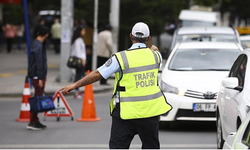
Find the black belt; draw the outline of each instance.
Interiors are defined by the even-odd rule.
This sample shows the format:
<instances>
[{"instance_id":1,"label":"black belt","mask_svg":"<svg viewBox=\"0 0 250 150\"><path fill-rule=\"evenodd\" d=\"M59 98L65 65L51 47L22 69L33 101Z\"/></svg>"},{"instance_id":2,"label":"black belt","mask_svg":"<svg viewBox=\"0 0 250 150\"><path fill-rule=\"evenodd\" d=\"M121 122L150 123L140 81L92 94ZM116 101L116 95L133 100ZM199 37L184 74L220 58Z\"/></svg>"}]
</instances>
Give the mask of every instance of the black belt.
<instances>
[{"instance_id":1,"label":"black belt","mask_svg":"<svg viewBox=\"0 0 250 150\"><path fill-rule=\"evenodd\" d=\"M115 90L120 91L126 91L126 90L125 86L117 86L117 89Z\"/></svg>"}]
</instances>

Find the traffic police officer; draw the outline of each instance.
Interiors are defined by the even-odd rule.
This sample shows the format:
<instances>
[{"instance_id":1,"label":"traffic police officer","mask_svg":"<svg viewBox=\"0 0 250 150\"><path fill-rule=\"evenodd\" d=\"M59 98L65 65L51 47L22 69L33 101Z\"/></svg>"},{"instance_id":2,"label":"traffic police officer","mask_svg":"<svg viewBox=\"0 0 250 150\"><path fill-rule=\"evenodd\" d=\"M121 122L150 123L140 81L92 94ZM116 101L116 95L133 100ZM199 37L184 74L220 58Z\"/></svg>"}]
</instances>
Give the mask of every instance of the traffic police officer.
<instances>
[{"instance_id":1,"label":"traffic police officer","mask_svg":"<svg viewBox=\"0 0 250 150\"><path fill-rule=\"evenodd\" d=\"M111 137L110 138L109 145L110 149L128 149L133 138L137 133L142 141L142 149L160 149L158 130L159 122L159 115L170 111L172 107L167 102L163 94L158 85L157 77L158 71L162 58L158 50L158 48L153 45L150 49L146 47L146 44L151 38L148 26L144 22L139 22L134 25L130 34L130 38L133 44L129 49L114 54L104 65L93 71L88 75L76 82L60 89L65 95L77 87L84 86L96 82L103 78L107 79L110 76L115 72L115 82L113 94L110 104L110 110L112 117Z\"/></svg>"}]
</instances>

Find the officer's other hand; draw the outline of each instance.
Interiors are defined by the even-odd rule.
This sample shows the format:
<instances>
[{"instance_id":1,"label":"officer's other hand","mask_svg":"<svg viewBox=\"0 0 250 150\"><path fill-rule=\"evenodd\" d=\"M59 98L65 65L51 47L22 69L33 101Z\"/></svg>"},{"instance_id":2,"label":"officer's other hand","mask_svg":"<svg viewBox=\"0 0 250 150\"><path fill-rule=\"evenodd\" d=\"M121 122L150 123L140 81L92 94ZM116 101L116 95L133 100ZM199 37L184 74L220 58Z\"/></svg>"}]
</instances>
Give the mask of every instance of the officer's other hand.
<instances>
[{"instance_id":1,"label":"officer's other hand","mask_svg":"<svg viewBox=\"0 0 250 150\"><path fill-rule=\"evenodd\" d=\"M158 47L157 47L154 45L153 44L150 48L150 49L155 51L159 51Z\"/></svg>"},{"instance_id":2,"label":"officer's other hand","mask_svg":"<svg viewBox=\"0 0 250 150\"><path fill-rule=\"evenodd\" d=\"M68 95L71 91L75 89L75 88L74 84L70 84L72 85L69 85L58 90L58 91L62 91L64 93L62 94Z\"/></svg>"},{"instance_id":3,"label":"officer's other hand","mask_svg":"<svg viewBox=\"0 0 250 150\"><path fill-rule=\"evenodd\" d=\"M43 87L43 80L39 80L38 83L38 85L39 87Z\"/></svg>"}]
</instances>

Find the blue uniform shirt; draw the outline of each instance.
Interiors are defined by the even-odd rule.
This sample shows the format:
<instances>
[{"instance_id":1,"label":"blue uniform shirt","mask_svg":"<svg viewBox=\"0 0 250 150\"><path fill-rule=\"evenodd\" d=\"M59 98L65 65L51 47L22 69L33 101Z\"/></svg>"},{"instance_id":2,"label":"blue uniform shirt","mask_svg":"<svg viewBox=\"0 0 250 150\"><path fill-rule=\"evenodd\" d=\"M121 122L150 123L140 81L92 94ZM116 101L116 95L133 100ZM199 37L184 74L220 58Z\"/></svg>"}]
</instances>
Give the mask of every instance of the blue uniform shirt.
<instances>
[{"instance_id":1,"label":"blue uniform shirt","mask_svg":"<svg viewBox=\"0 0 250 150\"><path fill-rule=\"evenodd\" d=\"M102 77L106 79L114 73L118 72L119 70L120 74L120 78L122 74L118 61L115 56L112 56L108 61L97 69L98 71L102 76ZM142 48L146 48L146 45L143 43L136 43L132 45L129 50L134 49ZM120 101L117 99L115 99L114 104L115 106L115 102L116 103ZM162 58L159 52L160 60L160 62L162 62ZM118 92L116 96L117 98L119 97L119 93Z\"/></svg>"}]
</instances>

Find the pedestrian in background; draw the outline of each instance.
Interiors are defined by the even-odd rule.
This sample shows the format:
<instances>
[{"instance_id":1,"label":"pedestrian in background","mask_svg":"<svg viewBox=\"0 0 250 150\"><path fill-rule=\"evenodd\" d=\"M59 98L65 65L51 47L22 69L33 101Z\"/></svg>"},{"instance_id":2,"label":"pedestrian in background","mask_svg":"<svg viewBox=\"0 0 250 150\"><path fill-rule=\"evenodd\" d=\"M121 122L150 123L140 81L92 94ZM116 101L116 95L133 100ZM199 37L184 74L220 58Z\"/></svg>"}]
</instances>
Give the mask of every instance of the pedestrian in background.
<instances>
[{"instance_id":1,"label":"pedestrian in background","mask_svg":"<svg viewBox=\"0 0 250 150\"><path fill-rule=\"evenodd\" d=\"M99 33L98 35L97 52L97 67L100 67L102 65L109 59L113 52L113 47L112 32L112 26L110 25L106 25L104 30ZM100 82L101 85L107 85L107 79L102 78Z\"/></svg>"},{"instance_id":2,"label":"pedestrian in background","mask_svg":"<svg viewBox=\"0 0 250 150\"><path fill-rule=\"evenodd\" d=\"M43 43L45 41L49 34L49 30L46 26L42 25L37 28L37 37L31 44L29 49L30 53L28 61L28 77L33 79L32 81L35 92L35 96L41 96L44 94L44 90L46 81L47 71L47 60L46 49ZM41 130L46 128L46 126L40 123L38 116L38 113L31 113L30 111L30 122L27 127L27 129L34 130Z\"/></svg>"},{"instance_id":3,"label":"pedestrian in background","mask_svg":"<svg viewBox=\"0 0 250 150\"><path fill-rule=\"evenodd\" d=\"M13 39L15 38L16 32L16 27L12 24L8 22L3 26L3 30L5 39L7 46L7 53L10 53L12 49Z\"/></svg>"},{"instance_id":4,"label":"pedestrian in background","mask_svg":"<svg viewBox=\"0 0 250 150\"><path fill-rule=\"evenodd\" d=\"M17 50L20 51L21 49L22 40L24 35L25 28L23 23L18 23L16 26L16 31L17 45Z\"/></svg>"},{"instance_id":5,"label":"pedestrian in background","mask_svg":"<svg viewBox=\"0 0 250 150\"><path fill-rule=\"evenodd\" d=\"M84 36L84 40L86 47L87 60L85 68L85 71L89 71L87 70L91 71L92 69L92 52L93 36L93 26L91 24L87 23L86 24L86 35Z\"/></svg>"},{"instance_id":6,"label":"pedestrian in background","mask_svg":"<svg viewBox=\"0 0 250 150\"><path fill-rule=\"evenodd\" d=\"M71 51L71 56L75 56L81 59L82 59L82 66L80 68L76 68L75 71L75 78L74 82L75 82L82 78L85 74L86 56L86 47L83 38L86 33L85 27L83 26L78 26L74 31L71 44L72 44ZM79 87L75 88L74 98L77 99L82 99L82 94L79 90Z\"/></svg>"},{"instance_id":7,"label":"pedestrian in background","mask_svg":"<svg viewBox=\"0 0 250 150\"><path fill-rule=\"evenodd\" d=\"M58 54L60 53L60 48L61 32L61 25L58 18L57 17L54 21L54 23L51 28L51 35L54 46L55 53Z\"/></svg>"},{"instance_id":8,"label":"pedestrian in background","mask_svg":"<svg viewBox=\"0 0 250 150\"><path fill-rule=\"evenodd\" d=\"M0 53L2 49L2 46L4 38L3 25L2 21L0 21Z\"/></svg>"},{"instance_id":9,"label":"pedestrian in background","mask_svg":"<svg viewBox=\"0 0 250 150\"><path fill-rule=\"evenodd\" d=\"M80 80L59 90L66 94L78 87L84 86L100 80L103 78L107 78L114 73L116 73L113 95L110 104L110 108L112 117L111 134L109 145L109 149L129 149L131 142L136 134L138 134L142 142L142 149L159 149L160 147L158 130L159 122L159 116L171 110L172 106L167 103L166 99L158 85L157 76L162 59L157 47L152 45L150 49L146 47L146 43L151 39L149 28L145 23L140 22L135 24L130 34L130 38L133 45L127 50L116 53L103 65Z\"/></svg>"}]
</instances>

